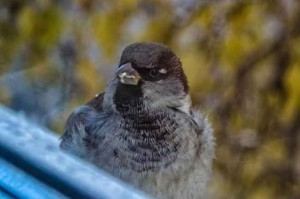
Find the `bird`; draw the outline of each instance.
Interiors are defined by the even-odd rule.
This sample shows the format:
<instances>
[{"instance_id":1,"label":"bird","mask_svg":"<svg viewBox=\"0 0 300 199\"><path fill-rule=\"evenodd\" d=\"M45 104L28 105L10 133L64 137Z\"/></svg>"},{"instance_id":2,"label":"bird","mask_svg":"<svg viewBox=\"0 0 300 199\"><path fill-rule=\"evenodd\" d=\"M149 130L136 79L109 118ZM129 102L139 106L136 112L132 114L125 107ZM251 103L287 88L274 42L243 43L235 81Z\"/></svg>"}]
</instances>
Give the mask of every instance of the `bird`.
<instances>
[{"instance_id":1,"label":"bird","mask_svg":"<svg viewBox=\"0 0 300 199\"><path fill-rule=\"evenodd\" d=\"M180 60L171 49L163 44L152 42L139 42L128 45L123 51L117 68L113 76L102 93L97 95L85 104L78 107L71 113L67 120L60 144L61 149L77 156L89 162L150 195L162 199L201 199L206 197L209 182L211 178L215 144L212 126L207 117L196 108L192 107L187 78L185 74Z\"/></svg>"}]
</instances>

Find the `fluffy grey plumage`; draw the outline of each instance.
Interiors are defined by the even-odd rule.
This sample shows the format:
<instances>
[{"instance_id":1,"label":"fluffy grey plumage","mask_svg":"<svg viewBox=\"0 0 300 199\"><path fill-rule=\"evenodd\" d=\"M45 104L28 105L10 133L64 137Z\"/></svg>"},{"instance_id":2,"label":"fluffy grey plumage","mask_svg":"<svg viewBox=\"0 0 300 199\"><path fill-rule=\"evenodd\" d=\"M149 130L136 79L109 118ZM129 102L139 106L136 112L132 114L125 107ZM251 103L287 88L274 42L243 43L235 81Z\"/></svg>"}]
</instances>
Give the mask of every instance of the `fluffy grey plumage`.
<instances>
[{"instance_id":1,"label":"fluffy grey plumage","mask_svg":"<svg viewBox=\"0 0 300 199\"><path fill-rule=\"evenodd\" d=\"M115 77L108 85L104 93L100 94L85 105L81 106L71 114L67 122L64 135L62 137L61 148L79 156L89 161L103 169L152 195L162 199L203 198L205 194L206 186L211 174L212 160L214 156L214 141L211 128L208 122L201 113L191 108L186 77L181 66L180 60L170 49L162 45L154 43L137 43L129 46L123 51L118 70Z\"/></svg>"}]
</instances>

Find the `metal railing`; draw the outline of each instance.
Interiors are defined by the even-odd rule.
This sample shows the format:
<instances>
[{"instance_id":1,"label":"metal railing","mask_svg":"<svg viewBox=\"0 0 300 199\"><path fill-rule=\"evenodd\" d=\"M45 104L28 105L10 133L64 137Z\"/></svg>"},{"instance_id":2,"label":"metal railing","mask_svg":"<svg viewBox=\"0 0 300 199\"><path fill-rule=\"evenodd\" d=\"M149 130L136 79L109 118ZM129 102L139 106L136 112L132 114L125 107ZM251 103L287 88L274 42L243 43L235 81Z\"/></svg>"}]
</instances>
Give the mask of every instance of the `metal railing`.
<instances>
[{"instance_id":1,"label":"metal railing","mask_svg":"<svg viewBox=\"0 0 300 199\"><path fill-rule=\"evenodd\" d=\"M42 128L35 124L28 122L25 117L6 108L0 106L0 197L3 198L56 198L78 198L82 199L97 198L105 198L103 199L114 198L119 199L128 198L139 199L150 198L143 193L133 188L92 165L68 154L61 151L58 146L58 138L48 130Z\"/></svg>"}]
</instances>

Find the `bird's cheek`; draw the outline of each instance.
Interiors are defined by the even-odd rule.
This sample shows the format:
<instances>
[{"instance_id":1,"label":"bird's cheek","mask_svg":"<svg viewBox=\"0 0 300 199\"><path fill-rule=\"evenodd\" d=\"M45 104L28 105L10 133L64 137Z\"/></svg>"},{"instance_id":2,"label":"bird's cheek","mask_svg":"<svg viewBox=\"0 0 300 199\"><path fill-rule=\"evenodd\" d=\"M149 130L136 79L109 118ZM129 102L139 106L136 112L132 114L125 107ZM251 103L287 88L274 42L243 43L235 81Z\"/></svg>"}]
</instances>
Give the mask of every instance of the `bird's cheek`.
<instances>
[{"instance_id":1,"label":"bird's cheek","mask_svg":"<svg viewBox=\"0 0 300 199\"><path fill-rule=\"evenodd\" d=\"M160 90L157 85L153 84L154 83L145 82L142 86L143 95L146 97L153 99L155 98L162 97L163 95L163 93L158 91Z\"/></svg>"}]
</instances>

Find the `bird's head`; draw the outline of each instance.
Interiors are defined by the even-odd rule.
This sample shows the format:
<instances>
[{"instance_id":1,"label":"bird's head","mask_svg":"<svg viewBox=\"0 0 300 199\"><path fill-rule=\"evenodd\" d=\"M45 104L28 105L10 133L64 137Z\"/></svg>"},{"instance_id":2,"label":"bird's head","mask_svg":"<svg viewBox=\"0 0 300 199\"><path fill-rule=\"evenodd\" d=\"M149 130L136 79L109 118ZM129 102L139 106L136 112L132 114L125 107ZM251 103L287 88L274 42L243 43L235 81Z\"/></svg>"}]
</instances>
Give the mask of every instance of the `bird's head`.
<instances>
[{"instance_id":1,"label":"bird's head","mask_svg":"<svg viewBox=\"0 0 300 199\"><path fill-rule=\"evenodd\" d=\"M126 47L123 51L117 71L115 75L115 91L112 98L116 105L125 104L143 103L147 106L159 108L188 106L190 104L183 104L185 103L189 103L187 99L189 97L188 92L188 84L179 58L166 46L156 43L135 43Z\"/></svg>"}]
</instances>

